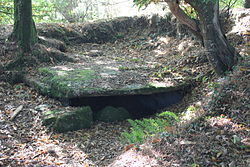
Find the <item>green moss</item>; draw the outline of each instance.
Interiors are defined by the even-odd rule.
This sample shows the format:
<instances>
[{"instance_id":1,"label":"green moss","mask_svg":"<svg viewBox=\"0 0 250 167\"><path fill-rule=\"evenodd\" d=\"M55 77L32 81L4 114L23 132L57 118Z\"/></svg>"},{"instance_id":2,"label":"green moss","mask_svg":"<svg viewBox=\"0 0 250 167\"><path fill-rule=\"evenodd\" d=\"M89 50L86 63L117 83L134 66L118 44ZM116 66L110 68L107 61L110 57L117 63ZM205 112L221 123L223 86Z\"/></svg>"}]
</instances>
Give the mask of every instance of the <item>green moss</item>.
<instances>
[{"instance_id":1,"label":"green moss","mask_svg":"<svg viewBox=\"0 0 250 167\"><path fill-rule=\"evenodd\" d=\"M57 110L54 110L50 111L43 113L42 120L42 124L45 126L49 126L54 124L58 116L58 113L61 112Z\"/></svg>"},{"instance_id":2,"label":"green moss","mask_svg":"<svg viewBox=\"0 0 250 167\"><path fill-rule=\"evenodd\" d=\"M114 60L119 61L124 61L127 60L123 57L115 57Z\"/></svg>"},{"instance_id":3,"label":"green moss","mask_svg":"<svg viewBox=\"0 0 250 167\"><path fill-rule=\"evenodd\" d=\"M96 77L95 72L96 71L86 69L82 70L73 70L69 71L65 70L56 70L48 68L39 68L38 71L41 75L48 77L49 78L43 78L44 81L48 80L61 81L77 81L90 80Z\"/></svg>"},{"instance_id":4,"label":"green moss","mask_svg":"<svg viewBox=\"0 0 250 167\"><path fill-rule=\"evenodd\" d=\"M87 107L83 107L75 110L76 111L67 112L55 110L49 111L44 113L43 116L42 121L43 119L43 125L52 127L58 132L64 132L76 130L90 127L93 121L92 111L90 107L88 105Z\"/></svg>"},{"instance_id":5,"label":"green moss","mask_svg":"<svg viewBox=\"0 0 250 167\"><path fill-rule=\"evenodd\" d=\"M130 118L130 116L129 112L125 109L121 107L120 108L116 108L111 106L108 106L98 112L97 113L95 116L96 120L102 121L105 122L109 122L120 121L125 120Z\"/></svg>"},{"instance_id":6,"label":"green moss","mask_svg":"<svg viewBox=\"0 0 250 167\"><path fill-rule=\"evenodd\" d=\"M65 33L64 29L59 26L57 28L55 25L54 29L55 31L62 34L63 36Z\"/></svg>"},{"instance_id":7,"label":"green moss","mask_svg":"<svg viewBox=\"0 0 250 167\"><path fill-rule=\"evenodd\" d=\"M90 80L96 78L95 71L91 70L75 70L75 76L76 78L74 79L85 80Z\"/></svg>"},{"instance_id":8,"label":"green moss","mask_svg":"<svg viewBox=\"0 0 250 167\"><path fill-rule=\"evenodd\" d=\"M71 95L73 94L74 90L75 90L80 87L78 86L81 85L88 84L92 79L96 78L95 71L87 69L81 70L70 70L72 71L66 70L61 70L46 68L39 68L38 71L42 76L41 81L47 89L45 91L44 88L38 88L43 91L43 93L47 94L53 97L61 99L62 98L66 98ZM40 85L40 86L44 87L42 85Z\"/></svg>"},{"instance_id":9,"label":"green moss","mask_svg":"<svg viewBox=\"0 0 250 167\"><path fill-rule=\"evenodd\" d=\"M121 39L124 38L124 34L120 33L117 33L115 36L116 41L117 39Z\"/></svg>"},{"instance_id":10,"label":"green moss","mask_svg":"<svg viewBox=\"0 0 250 167\"><path fill-rule=\"evenodd\" d=\"M134 59L131 59L129 60L133 62L137 62L142 61L138 58L132 58Z\"/></svg>"},{"instance_id":11,"label":"green moss","mask_svg":"<svg viewBox=\"0 0 250 167\"><path fill-rule=\"evenodd\" d=\"M38 68L38 71L41 75L48 76L54 75L54 72L48 68Z\"/></svg>"},{"instance_id":12,"label":"green moss","mask_svg":"<svg viewBox=\"0 0 250 167\"><path fill-rule=\"evenodd\" d=\"M57 110L51 110L46 112L42 115L48 116L47 115L55 114L54 115L59 113L61 111Z\"/></svg>"},{"instance_id":13,"label":"green moss","mask_svg":"<svg viewBox=\"0 0 250 167\"><path fill-rule=\"evenodd\" d=\"M92 111L90 107L88 105L87 107L83 107L74 111L75 112L70 112L64 113L58 116L53 127L58 132L64 132L77 130L81 129L88 128L92 125L93 120Z\"/></svg>"},{"instance_id":14,"label":"green moss","mask_svg":"<svg viewBox=\"0 0 250 167\"><path fill-rule=\"evenodd\" d=\"M119 65L118 70L122 71L129 70L129 67L121 66L120 67Z\"/></svg>"}]
</instances>

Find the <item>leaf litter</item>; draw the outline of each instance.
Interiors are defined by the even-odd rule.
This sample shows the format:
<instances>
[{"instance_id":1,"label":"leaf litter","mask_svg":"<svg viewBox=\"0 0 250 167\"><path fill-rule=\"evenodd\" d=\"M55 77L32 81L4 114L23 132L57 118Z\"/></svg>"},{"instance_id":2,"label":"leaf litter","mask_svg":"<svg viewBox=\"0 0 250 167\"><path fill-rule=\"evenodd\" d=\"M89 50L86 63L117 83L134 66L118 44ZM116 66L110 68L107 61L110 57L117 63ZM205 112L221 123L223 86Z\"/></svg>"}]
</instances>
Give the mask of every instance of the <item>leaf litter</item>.
<instances>
[{"instance_id":1,"label":"leaf litter","mask_svg":"<svg viewBox=\"0 0 250 167\"><path fill-rule=\"evenodd\" d=\"M191 93L184 98L180 104L175 105L167 110L179 113L185 111L190 105L199 106L196 113L198 117L187 123L184 122L180 125L176 125L175 131L166 129L166 133L160 134L139 147L132 145L124 146L119 138L121 132L129 129L128 122L109 123L96 122L91 129L87 129L61 134L57 134L46 129L41 123L41 114L46 110L54 110L59 109L71 111L72 107L66 107L57 101L40 95L34 90L22 84L11 85L5 82L0 82L0 166L117 166L195 166L214 166L219 167L230 166L245 167L250 165L250 123L249 106L250 97L249 78L250 74L249 67L249 41L238 46L238 48L244 56L244 60L236 67L237 69L226 79L222 81L214 76L209 79L214 82L218 82L221 86L212 93L208 82L198 83ZM183 47L178 44L186 45L190 43L189 39L178 40L173 38L164 37L150 43L145 43L144 37L137 41L131 40L138 37L133 36L114 44L110 43L105 45L93 44L87 44L83 52L90 55L87 56L93 57L117 52L119 56L114 58L120 61L124 61L123 55L134 56L127 58L133 62L140 61L141 55L147 55L146 60L154 65L156 69L166 66L176 65L176 69L171 69L171 73L177 71L185 75L199 76L201 71L209 75L211 70L202 52L198 52L196 47L191 48L187 46L185 51L179 57L177 50L174 46L179 46L180 51ZM4 55L0 57L1 63L8 62L13 56L14 44L9 43L7 48L5 48ZM148 56L148 52L154 52L156 47L159 54L157 58ZM155 77L156 80L163 80L168 73L164 72L162 76ZM10 120L20 106L23 106L19 113L16 114L15 119ZM81 52L80 47L71 48L73 52ZM88 50L101 50L97 47L101 47L102 53L94 51L88 54ZM167 44L166 41L172 41Z\"/></svg>"}]
</instances>

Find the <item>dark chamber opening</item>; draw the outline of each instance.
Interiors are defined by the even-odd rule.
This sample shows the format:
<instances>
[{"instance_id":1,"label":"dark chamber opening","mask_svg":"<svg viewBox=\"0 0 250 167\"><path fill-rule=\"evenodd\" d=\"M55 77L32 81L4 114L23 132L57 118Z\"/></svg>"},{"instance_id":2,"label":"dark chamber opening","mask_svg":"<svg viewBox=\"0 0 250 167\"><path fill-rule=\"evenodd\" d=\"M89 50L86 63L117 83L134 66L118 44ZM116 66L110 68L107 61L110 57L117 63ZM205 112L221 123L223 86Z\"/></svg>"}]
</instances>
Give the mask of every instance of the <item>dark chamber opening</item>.
<instances>
[{"instance_id":1,"label":"dark chamber opening","mask_svg":"<svg viewBox=\"0 0 250 167\"><path fill-rule=\"evenodd\" d=\"M92 108L93 112L96 112L100 110L106 106L121 107L123 107L128 110L132 118L141 118L147 116L152 115L156 113L160 110L170 106L171 105L177 103L183 98L186 93L182 90L177 90L179 91L175 91L160 93L145 95L135 95L113 96L108 96L86 97L82 97L69 99L69 105L74 106L89 106Z\"/></svg>"}]
</instances>

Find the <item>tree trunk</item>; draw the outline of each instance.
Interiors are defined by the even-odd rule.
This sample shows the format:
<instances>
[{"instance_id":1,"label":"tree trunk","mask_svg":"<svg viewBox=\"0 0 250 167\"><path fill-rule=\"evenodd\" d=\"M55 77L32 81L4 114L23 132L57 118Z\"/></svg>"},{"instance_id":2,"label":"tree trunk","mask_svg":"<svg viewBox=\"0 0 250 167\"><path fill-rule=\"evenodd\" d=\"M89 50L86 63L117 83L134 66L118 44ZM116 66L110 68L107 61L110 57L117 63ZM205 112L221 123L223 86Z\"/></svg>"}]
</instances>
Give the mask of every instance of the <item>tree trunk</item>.
<instances>
[{"instance_id":1,"label":"tree trunk","mask_svg":"<svg viewBox=\"0 0 250 167\"><path fill-rule=\"evenodd\" d=\"M31 44L32 45L37 42L38 37L37 36L34 20L33 22L32 17L32 4L31 0L14 0L14 27L13 32L11 36L11 38L17 40L19 45L23 52L29 52L31 48Z\"/></svg>"},{"instance_id":2,"label":"tree trunk","mask_svg":"<svg viewBox=\"0 0 250 167\"><path fill-rule=\"evenodd\" d=\"M207 57L210 63L215 71L218 75L223 75L226 71L231 70L233 66L237 63L238 54L232 46L230 45L225 36L222 32L219 22L219 0L185 0L185 2L191 5L195 9L198 14L199 21L194 21L183 12L180 8L178 2L180 1L172 0L165 0L168 4L171 11L176 17L182 23L186 25L199 36L201 36L203 43L207 53Z\"/></svg>"},{"instance_id":3,"label":"tree trunk","mask_svg":"<svg viewBox=\"0 0 250 167\"><path fill-rule=\"evenodd\" d=\"M244 5L245 8L250 8L250 0L245 0Z\"/></svg>"},{"instance_id":4,"label":"tree trunk","mask_svg":"<svg viewBox=\"0 0 250 167\"><path fill-rule=\"evenodd\" d=\"M215 71L218 75L223 75L226 71L231 70L233 66L237 63L238 54L235 50L235 48L230 45L225 36L222 32L221 27L219 21L219 1L217 0L207 0L206 2L202 1L191 0L191 4L195 9L198 13L198 15L200 19L201 26L204 43L207 54L208 59Z\"/></svg>"}]
</instances>

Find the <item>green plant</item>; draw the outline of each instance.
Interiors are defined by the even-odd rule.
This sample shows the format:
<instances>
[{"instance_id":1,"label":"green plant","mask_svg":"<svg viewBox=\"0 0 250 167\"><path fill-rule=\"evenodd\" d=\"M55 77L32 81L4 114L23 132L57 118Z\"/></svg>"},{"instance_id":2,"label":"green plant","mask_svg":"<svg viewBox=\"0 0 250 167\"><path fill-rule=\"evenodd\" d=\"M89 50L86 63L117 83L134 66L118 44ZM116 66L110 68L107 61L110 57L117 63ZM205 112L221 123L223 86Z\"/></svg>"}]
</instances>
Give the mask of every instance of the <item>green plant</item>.
<instances>
[{"instance_id":1,"label":"green plant","mask_svg":"<svg viewBox=\"0 0 250 167\"><path fill-rule=\"evenodd\" d=\"M157 115L159 118L167 119L170 123L171 122L172 125L175 121L180 121L179 117L174 113L172 112L166 111L164 112L163 112Z\"/></svg>"},{"instance_id":2,"label":"green plant","mask_svg":"<svg viewBox=\"0 0 250 167\"><path fill-rule=\"evenodd\" d=\"M118 70L122 71L127 70L129 70L129 67L121 66L120 67L119 65Z\"/></svg>"},{"instance_id":3,"label":"green plant","mask_svg":"<svg viewBox=\"0 0 250 167\"><path fill-rule=\"evenodd\" d=\"M134 59L130 59L130 61L135 62L139 62L141 60L138 58L132 58Z\"/></svg>"},{"instance_id":4,"label":"green plant","mask_svg":"<svg viewBox=\"0 0 250 167\"><path fill-rule=\"evenodd\" d=\"M22 89L23 88L21 84L17 84L17 86L16 84L14 88L18 90Z\"/></svg>"},{"instance_id":5,"label":"green plant","mask_svg":"<svg viewBox=\"0 0 250 167\"><path fill-rule=\"evenodd\" d=\"M197 19L197 14L195 10L189 5L185 4L184 6L184 2L181 6L181 7L185 13L189 16L194 19Z\"/></svg>"},{"instance_id":6,"label":"green plant","mask_svg":"<svg viewBox=\"0 0 250 167\"><path fill-rule=\"evenodd\" d=\"M238 7L242 7L244 2L244 0L220 0L220 8L221 6L222 10L226 10L232 8Z\"/></svg>"},{"instance_id":7,"label":"green plant","mask_svg":"<svg viewBox=\"0 0 250 167\"><path fill-rule=\"evenodd\" d=\"M124 132L121 134L123 139L128 143L139 144L146 140L147 138L152 137L159 133L164 132L166 127L173 125L174 122L179 121L179 119L177 115L171 112L166 111L159 114L157 114L156 118L145 118L141 120L134 120L128 119L129 124L130 122L131 127L130 132Z\"/></svg>"},{"instance_id":8,"label":"green plant","mask_svg":"<svg viewBox=\"0 0 250 167\"><path fill-rule=\"evenodd\" d=\"M50 1L38 0L33 0L32 5L33 13L33 17L34 21L38 23L39 22L55 22L56 20L55 15L54 17L55 13L55 8L56 4L51 3Z\"/></svg>"},{"instance_id":9,"label":"green plant","mask_svg":"<svg viewBox=\"0 0 250 167\"><path fill-rule=\"evenodd\" d=\"M116 39L120 39L124 38L124 34L121 33L117 33L115 36Z\"/></svg>"},{"instance_id":10,"label":"green plant","mask_svg":"<svg viewBox=\"0 0 250 167\"><path fill-rule=\"evenodd\" d=\"M192 105L191 105L186 109L189 111L196 111L197 109L198 108Z\"/></svg>"},{"instance_id":11,"label":"green plant","mask_svg":"<svg viewBox=\"0 0 250 167\"><path fill-rule=\"evenodd\" d=\"M218 82L211 82L208 84L208 88L212 89L213 90L214 90L220 87L221 84Z\"/></svg>"},{"instance_id":12,"label":"green plant","mask_svg":"<svg viewBox=\"0 0 250 167\"><path fill-rule=\"evenodd\" d=\"M202 79L202 83L206 83L209 79L207 76L203 76Z\"/></svg>"},{"instance_id":13,"label":"green plant","mask_svg":"<svg viewBox=\"0 0 250 167\"><path fill-rule=\"evenodd\" d=\"M199 167L199 165L195 163L191 164L191 167Z\"/></svg>"},{"instance_id":14,"label":"green plant","mask_svg":"<svg viewBox=\"0 0 250 167\"><path fill-rule=\"evenodd\" d=\"M41 74L46 76L54 74L53 73L53 71L48 68L38 68L38 72Z\"/></svg>"},{"instance_id":15,"label":"green plant","mask_svg":"<svg viewBox=\"0 0 250 167\"><path fill-rule=\"evenodd\" d=\"M13 19L14 7L13 0L1 0L0 5L0 24L8 24L13 23Z\"/></svg>"},{"instance_id":16,"label":"green plant","mask_svg":"<svg viewBox=\"0 0 250 167\"><path fill-rule=\"evenodd\" d=\"M119 61L125 61L125 58L121 57L115 57L114 60Z\"/></svg>"},{"instance_id":17,"label":"green plant","mask_svg":"<svg viewBox=\"0 0 250 167\"><path fill-rule=\"evenodd\" d=\"M165 67L161 67L157 72L153 73L153 76L160 78L164 78L166 75L177 71L177 68L170 66L163 66ZM155 67L158 68L160 67Z\"/></svg>"}]
</instances>

